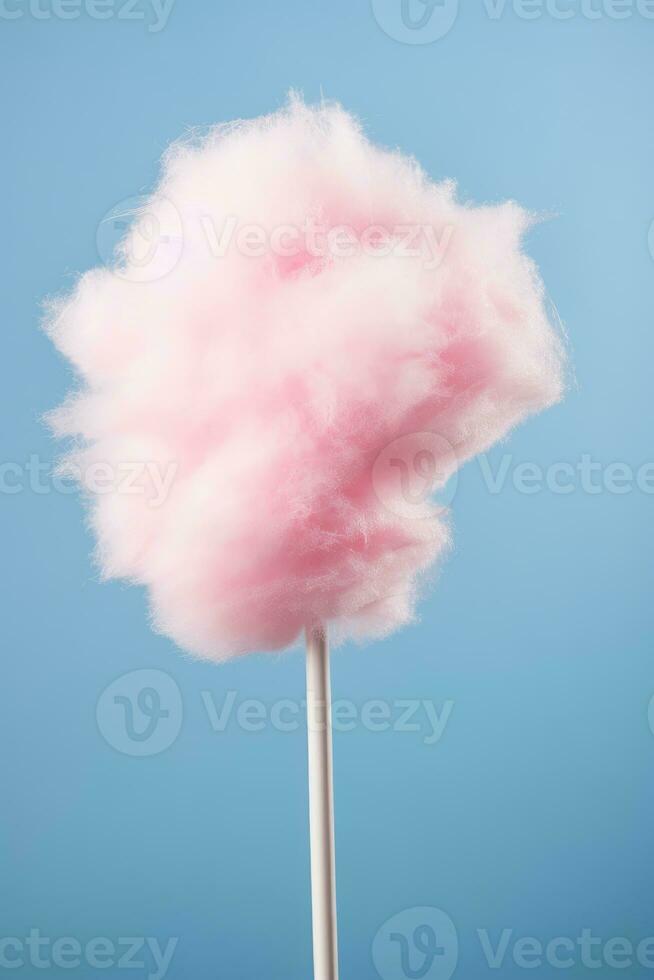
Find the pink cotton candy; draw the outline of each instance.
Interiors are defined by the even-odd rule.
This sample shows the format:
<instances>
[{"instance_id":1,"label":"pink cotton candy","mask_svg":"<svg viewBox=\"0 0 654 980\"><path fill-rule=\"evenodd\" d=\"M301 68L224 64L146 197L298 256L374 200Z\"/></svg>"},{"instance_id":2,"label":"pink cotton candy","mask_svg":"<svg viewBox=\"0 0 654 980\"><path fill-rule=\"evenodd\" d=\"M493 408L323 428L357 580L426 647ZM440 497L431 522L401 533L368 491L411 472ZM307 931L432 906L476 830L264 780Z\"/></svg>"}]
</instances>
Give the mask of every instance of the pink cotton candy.
<instances>
[{"instance_id":1,"label":"pink cotton candy","mask_svg":"<svg viewBox=\"0 0 654 980\"><path fill-rule=\"evenodd\" d=\"M562 351L543 308L543 289L533 264L521 251L521 238L531 219L515 204L475 208L457 204L452 184L432 184L413 159L372 146L352 117L336 104L312 108L293 98L285 110L268 117L217 128L199 142L175 144L166 155L161 182L127 233L113 268L98 268L81 277L71 296L53 305L48 330L82 377L82 389L52 416L58 433L77 437L67 465L89 493L101 567L105 576L126 578L149 589L155 627L198 656L219 660L256 650L277 650L293 643L305 626L324 621L339 638L385 635L413 617L417 583L450 541L446 511L424 498L424 487L435 489L465 460L489 447L523 417L557 401L562 393Z\"/></svg>"}]
</instances>

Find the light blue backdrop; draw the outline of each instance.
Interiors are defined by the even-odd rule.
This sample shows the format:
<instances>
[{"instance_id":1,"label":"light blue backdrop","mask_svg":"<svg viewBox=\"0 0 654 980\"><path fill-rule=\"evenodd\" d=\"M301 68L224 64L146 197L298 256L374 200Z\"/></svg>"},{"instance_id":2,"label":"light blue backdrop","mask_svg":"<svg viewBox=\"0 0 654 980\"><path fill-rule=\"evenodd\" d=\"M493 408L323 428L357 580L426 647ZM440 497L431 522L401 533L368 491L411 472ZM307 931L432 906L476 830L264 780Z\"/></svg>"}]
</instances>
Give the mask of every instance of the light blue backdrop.
<instances>
[{"instance_id":1,"label":"light blue backdrop","mask_svg":"<svg viewBox=\"0 0 654 980\"><path fill-rule=\"evenodd\" d=\"M464 468L453 503L456 548L414 627L375 647L339 651L332 667L335 698L389 703L396 723L401 699L428 700L446 723L437 742L421 708L418 731L375 731L363 723L336 734L337 841L343 980L373 980L373 937L396 912L435 906L449 916L459 936L458 978L522 977L520 937L579 939L586 926L604 941L621 936L635 944L653 933L652 837L654 740L647 711L654 690L652 589L653 509L652 381L654 264L647 240L654 212L652 111L654 24L647 7L562 0L549 10L464 0L451 28L438 39L457 9L415 5L427 26L403 26L400 1L336 0L177 1L163 27L154 7L31 0L5 0L0 23L3 86L2 381L2 683L0 691L4 853L0 900L1 975L13 959L13 976L157 976L150 952L132 973L118 963L123 937L179 938L167 976L195 980L287 980L311 976L304 732L229 720L223 732L211 726L225 698L301 701L304 681L301 655L250 658L219 669L184 660L171 643L150 633L141 592L96 582L80 501L35 470L58 452L38 419L70 387L70 374L38 327L40 301L98 260L94 238L99 220L118 201L151 188L164 146L190 126L270 111L296 86L310 99L335 96L362 117L373 139L413 152L434 177L456 177L463 198L484 202L511 197L553 218L530 234L530 246L570 336L578 383L564 404L527 424L488 456L488 469L507 468L502 491L493 494L478 462ZM137 669L164 672L145 678L167 714L144 756L114 709L109 682ZM583 465L586 456L593 464L594 493L577 473L571 493L519 491L520 463ZM446 929L435 929L449 949L430 966L415 944L435 914L410 910L401 921L414 975L447 980L454 951ZM388 927L374 948L383 980L404 980L400 942ZM502 967L491 970L477 931L487 929L494 947L505 928L513 930ZM593 946L598 978L615 975L619 951ZM578 944L569 969L535 968L535 976L587 976ZM128 698L143 688L139 676L119 682ZM643 963L621 971L625 977L654 975Z\"/></svg>"}]
</instances>

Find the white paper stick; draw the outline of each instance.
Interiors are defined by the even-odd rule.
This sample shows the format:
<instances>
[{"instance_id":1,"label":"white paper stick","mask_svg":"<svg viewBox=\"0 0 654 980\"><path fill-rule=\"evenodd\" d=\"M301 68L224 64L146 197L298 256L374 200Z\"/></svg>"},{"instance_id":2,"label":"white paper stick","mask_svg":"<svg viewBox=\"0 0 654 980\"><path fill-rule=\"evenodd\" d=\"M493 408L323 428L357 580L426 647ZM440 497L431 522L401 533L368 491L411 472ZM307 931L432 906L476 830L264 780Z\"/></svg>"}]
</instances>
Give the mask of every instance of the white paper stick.
<instances>
[{"instance_id":1,"label":"white paper stick","mask_svg":"<svg viewBox=\"0 0 654 980\"><path fill-rule=\"evenodd\" d=\"M318 627L306 630L307 659L306 663L310 825L314 980L338 980L338 958L335 880L331 692L328 639L324 629Z\"/></svg>"}]
</instances>

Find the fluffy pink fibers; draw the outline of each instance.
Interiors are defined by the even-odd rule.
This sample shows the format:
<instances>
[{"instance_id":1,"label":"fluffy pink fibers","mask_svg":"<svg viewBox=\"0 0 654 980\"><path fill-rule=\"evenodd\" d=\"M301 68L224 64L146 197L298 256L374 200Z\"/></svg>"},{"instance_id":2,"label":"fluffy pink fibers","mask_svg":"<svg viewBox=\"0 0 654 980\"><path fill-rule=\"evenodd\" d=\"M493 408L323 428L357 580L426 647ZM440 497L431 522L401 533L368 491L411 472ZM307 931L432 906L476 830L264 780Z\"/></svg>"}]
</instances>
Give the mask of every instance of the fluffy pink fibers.
<instances>
[{"instance_id":1,"label":"fluffy pink fibers","mask_svg":"<svg viewBox=\"0 0 654 980\"><path fill-rule=\"evenodd\" d=\"M53 415L56 431L76 438L67 462L89 494L100 563L105 576L126 578L149 589L155 627L197 655L218 660L257 650L277 650L293 643L305 625L328 621L337 637L384 635L413 618L417 581L448 544L446 512L421 498L421 487L440 484L465 460L488 447L523 417L557 401L562 393L562 347L544 312L542 286L533 264L520 249L530 219L515 203L475 208L458 204L451 183L433 184L411 158L372 146L352 117L336 104L312 108L293 98L283 112L215 129L200 141L175 144L166 155L160 183L127 232L111 267L85 273L70 296L53 304L48 330L81 377L81 388Z\"/></svg>"}]
</instances>

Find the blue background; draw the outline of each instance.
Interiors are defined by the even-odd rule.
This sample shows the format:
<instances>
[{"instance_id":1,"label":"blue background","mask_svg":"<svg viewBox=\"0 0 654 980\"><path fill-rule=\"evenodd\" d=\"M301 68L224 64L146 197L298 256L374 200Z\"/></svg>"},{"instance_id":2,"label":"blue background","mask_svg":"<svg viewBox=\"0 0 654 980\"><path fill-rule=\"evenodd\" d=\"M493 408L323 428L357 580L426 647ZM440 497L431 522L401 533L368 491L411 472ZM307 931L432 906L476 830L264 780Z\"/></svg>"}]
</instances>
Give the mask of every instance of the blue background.
<instances>
[{"instance_id":1,"label":"blue background","mask_svg":"<svg viewBox=\"0 0 654 980\"><path fill-rule=\"evenodd\" d=\"M332 96L360 115L374 140L413 152L434 177L456 177L463 198L482 202L514 197L530 209L554 216L531 233L529 245L570 336L577 381L564 404L529 422L488 456L494 470L507 452L513 462L624 461L635 469L652 458L653 262L647 235L654 215L652 97L654 20L589 17L522 19L509 7L493 21L479 0L465 0L450 33L431 44L402 44L382 31L367 0L251 0L241 3L177 0L165 29L154 33L143 20L37 19L26 7L16 20L0 19L4 151L0 157L3 200L2 461L24 466L32 454L49 463L58 453L39 419L70 388L70 372L39 328L39 303L98 260L94 238L99 220L117 201L152 188L162 150L188 127L271 111L296 86L311 100ZM652 586L653 496L641 491L519 494L509 477L501 493L491 494L475 461L462 472L453 505L456 547L413 627L374 647L339 650L332 665L335 698L416 698L455 703L439 744L424 745L424 733L372 732L360 725L335 739L341 967L344 980L374 979L371 944L382 923L402 909L434 905L449 913L460 935L459 977L522 976L509 954L500 974L488 970L475 930L511 928L520 935L577 937L585 925L605 939L654 935L652 863L654 737L648 725L648 703L654 691ZM235 723L213 732L201 696L301 700L304 682L302 655L250 658L219 668L190 661L148 627L144 594L117 584L99 585L89 557L92 545L76 495L25 489L0 494L4 547L0 581L3 659L0 711L3 786L0 920L2 936L95 937L180 937L169 978L298 978L311 976L305 733L247 732ZM109 682L135 668L162 669L178 683L185 709L180 736L161 754L134 759L107 743L96 725L96 704ZM124 969L39 970L27 965L13 976L124 976ZM635 966L622 975L641 977L652 972ZM585 976L580 964L563 975Z\"/></svg>"}]
</instances>

